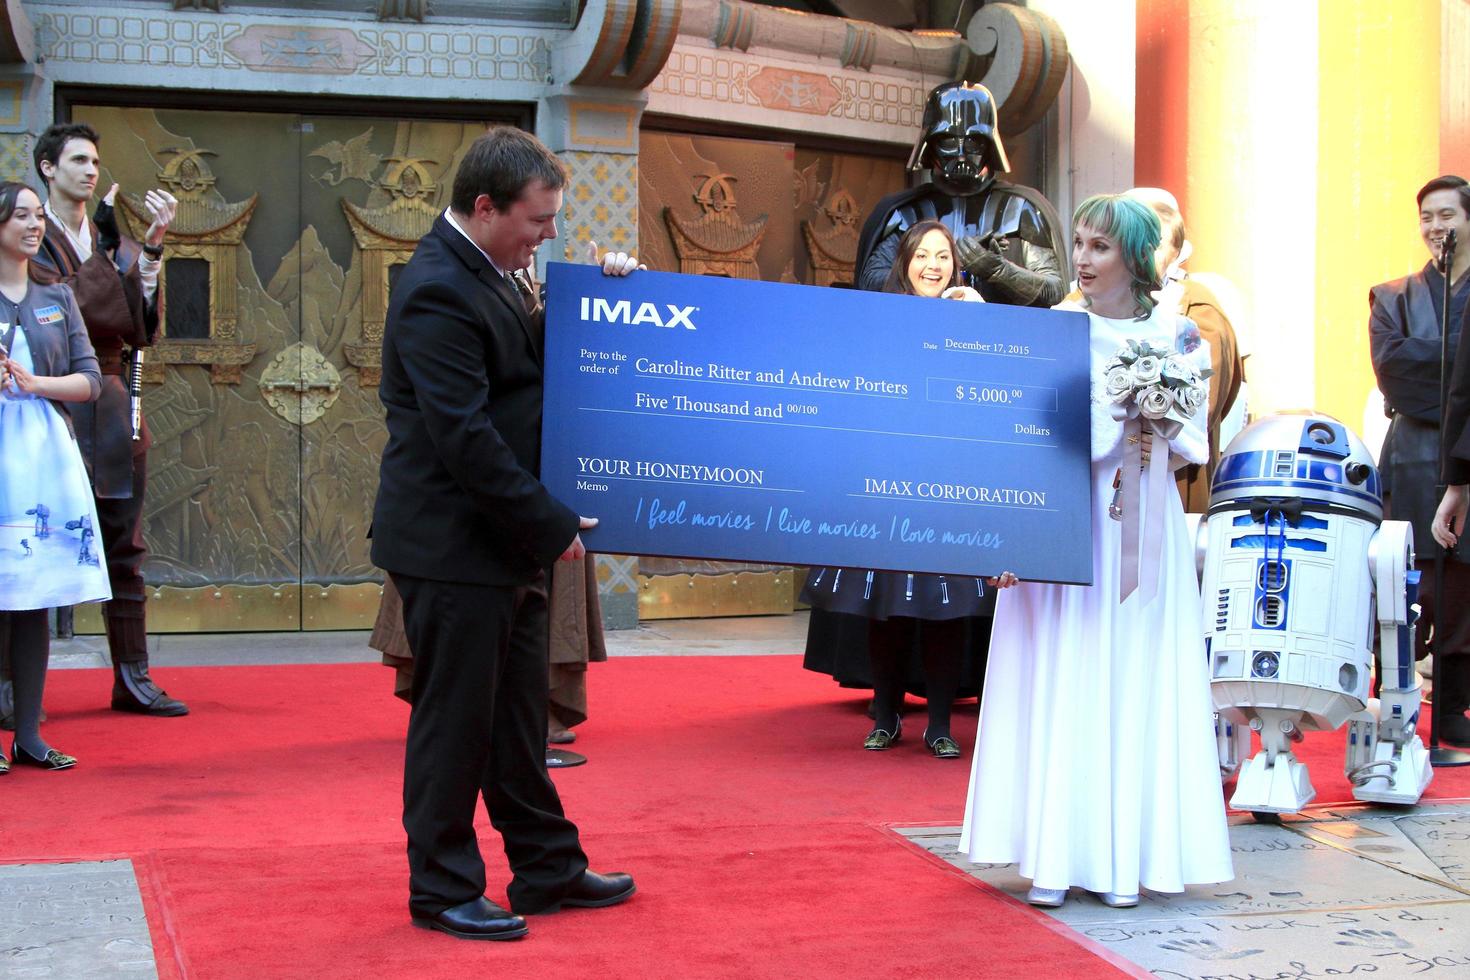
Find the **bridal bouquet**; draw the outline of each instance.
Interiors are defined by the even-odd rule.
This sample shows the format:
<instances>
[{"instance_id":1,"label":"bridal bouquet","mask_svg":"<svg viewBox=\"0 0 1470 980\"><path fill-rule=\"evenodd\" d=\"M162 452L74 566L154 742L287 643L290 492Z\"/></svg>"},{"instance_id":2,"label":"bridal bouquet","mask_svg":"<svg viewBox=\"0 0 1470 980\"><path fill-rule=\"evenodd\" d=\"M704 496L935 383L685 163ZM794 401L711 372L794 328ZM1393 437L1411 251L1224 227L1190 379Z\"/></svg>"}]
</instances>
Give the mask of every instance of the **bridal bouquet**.
<instances>
[{"instance_id":1,"label":"bridal bouquet","mask_svg":"<svg viewBox=\"0 0 1470 980\"><path fill-rule=\"evenodd\" d=\"M1167 435L1170 429L1176 432L1185 421L1195 416L1208 400L1208 391L1203 381L1213 372L1198 369L1183 355L1171 349L1158 347L1146 341L1129 340L1107 363L1104 369L1106 393L1109 400L1128 417L1147 419L1155 430Z\"/></svg>"}]
</instances>

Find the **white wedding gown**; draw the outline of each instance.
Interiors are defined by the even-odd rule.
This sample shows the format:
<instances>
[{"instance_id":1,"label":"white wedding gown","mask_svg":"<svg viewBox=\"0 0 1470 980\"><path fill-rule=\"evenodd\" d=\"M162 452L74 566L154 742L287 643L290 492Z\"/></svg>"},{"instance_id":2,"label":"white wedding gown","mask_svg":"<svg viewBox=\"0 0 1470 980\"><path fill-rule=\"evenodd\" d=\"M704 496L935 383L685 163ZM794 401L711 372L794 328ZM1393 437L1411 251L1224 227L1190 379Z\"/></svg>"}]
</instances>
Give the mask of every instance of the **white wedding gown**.
<instances>
[{"instance_id":1,"label":"white wedding gown","mask_svg":"<svg viewBox=\"0 0 1470 980\"><path fill-rule=\"evenodd\" d=\"M1129 339L1150 339L1160 346L1176 347L1176 331L1197 337L1190 322L1158 310L1146 321L1108 319L1090 314L1093 388L1093 586L1024 583L999 592L960 849L973 862L1012 863L1038 887L1132 894L1141 886L1161 892L1180 892L1186 884L1224 882L1233 876L1213 727L1194 548L1172 476L1167 482L1158 592L1146 603L1140 590L1118 603L1122 525L1107 515L1123 453L1123 428L1100 401L1102 366ZM1206 453L1203 410L1170 443L1171 454L1199 464ZM1209 367L1207 348L1189 355Z\"/></svg>"}]
</instances>

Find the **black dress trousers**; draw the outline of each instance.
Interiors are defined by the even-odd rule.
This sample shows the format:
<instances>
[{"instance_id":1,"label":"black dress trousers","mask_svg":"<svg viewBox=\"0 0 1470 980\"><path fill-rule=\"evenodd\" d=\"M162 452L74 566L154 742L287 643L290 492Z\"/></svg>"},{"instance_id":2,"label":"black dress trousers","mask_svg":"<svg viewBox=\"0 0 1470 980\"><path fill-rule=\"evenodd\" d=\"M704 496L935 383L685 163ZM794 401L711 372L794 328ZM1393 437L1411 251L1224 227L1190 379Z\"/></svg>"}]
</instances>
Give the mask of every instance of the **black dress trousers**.
<instances>
[{"instance_id":1,"label":"black dress trousers","mask_svg":"<svg viewBox=\"0 0 1470 980\"><path fill-rule=\"evenodd\" d=\"M473 827L476 800L483 796L492 826L500 833L513 875L508 891L511 903L541 904L561 898L588 867L575 825L565 817L559 795L545 768L548 609L543 579L519 589L443 581L390 573L402 599L405 631L416 660L406 746L403 823L407 834L412 913L428 916L483 895L486 887L485 868Z\"/></svg>"}]
</instances>

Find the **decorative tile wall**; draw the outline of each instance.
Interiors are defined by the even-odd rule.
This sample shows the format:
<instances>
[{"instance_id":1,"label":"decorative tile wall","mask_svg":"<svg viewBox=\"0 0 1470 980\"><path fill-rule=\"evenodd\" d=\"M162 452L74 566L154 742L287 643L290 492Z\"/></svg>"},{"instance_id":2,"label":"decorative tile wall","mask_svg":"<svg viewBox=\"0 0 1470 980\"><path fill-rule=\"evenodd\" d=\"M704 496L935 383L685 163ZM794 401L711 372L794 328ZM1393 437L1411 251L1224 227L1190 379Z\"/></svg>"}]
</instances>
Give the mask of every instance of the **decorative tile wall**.
<instances>
[{"instance_id":1,"label":"decorative tile wall","mask_svg":"<svg viewBox=\"0 0 1470 980\"><path fill-rule=\"evenodd\" d=\"M813 117L825 119L824 131L842 131L867 138L906 143L912 140L914 129L920 122L928 87L910 81L855 71L814 71L724 49L700 49L677 44L663 71L650 83L647 111L713 118L728 118L731 108L742 108L741 121L756 121L782 129L811 128Z\"/></svg>"},{"instance_id":2,"label":"decorative tile wall","mask_svg":"<svg viewBox=\"0 0 1470 980\"><path fill-rule=\"evenodd\" d=\"M582 261L583 242L594 239L600 247L636 252L638 224L637 199L637 158L633 155L564 150L560 155L572 174L564 199L562 238L570 252L567 256L571 261Z\"/></svg>"},{"instance_id":3,"label":"decorative tile wall","mask_svg":"<svg viewBox=\"0 0 1470 980\"><path fill-rule=\"evenodd\" d=\"M33 138L27 133L0 133L0 180L19 181L34 185L39 183L35 173L32 161Z\"/></svg>"},{"instance_id":4,"label":"decorative tile wall","mask_svg":"<svg viewBox=\"0 0 1470 980\"><path fill-rule=\"evenodd\" d=\"M217 15L143 14L78 12L75 7L31 6L39 56L48 63L71 62L103 65L287 73L488 82L543 83L550 69L550 49L541 33L459 25L448 27L400 25L340 26L310 26Z\"/></svg>"}]
</instances>

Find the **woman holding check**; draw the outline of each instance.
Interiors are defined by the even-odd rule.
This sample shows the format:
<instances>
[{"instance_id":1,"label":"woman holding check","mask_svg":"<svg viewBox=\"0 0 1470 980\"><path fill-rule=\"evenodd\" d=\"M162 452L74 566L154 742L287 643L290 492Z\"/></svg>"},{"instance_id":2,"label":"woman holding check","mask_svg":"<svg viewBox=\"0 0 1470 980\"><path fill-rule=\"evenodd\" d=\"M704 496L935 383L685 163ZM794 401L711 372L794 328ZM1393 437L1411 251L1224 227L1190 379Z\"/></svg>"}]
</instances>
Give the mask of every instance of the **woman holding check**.
<instances>
[{"instance_id":1,"label":"woman holding check","mask_svg":"<svg viewBox=\"0 0 1470 980\"><path fill-rule=\"evenodd\" d=\"M1138 904L1141 885L1160 892L1181 892L1186 884L1228 881L1233 875L1216 754L1194 547L1170 470L1206 458L1205 413L1209 354L1191 320L1157 309L1153 295L1160 286L1153 258L1162 230L1153 209L1122 195L1100 195L1082 202L1074 219L1073 255L1083 302L1059 307L1088 313L1092 367L1093 585L1023 583L998 596L960 851L974 863L1018 863L1020 874L1033 882L1028 902L1060 907L1070 886L1081 886L1114 908Z\"/></svg>"},{"instance_id":2,"label":"woman holding check","mask_svg":"<svg viewBox=\"0 0 1470 980\"><path fill-rule=\"evenodd\" d=\"M110 599L110 589L96 534L97 520L90 483L67 418L56 402L96 400L100 390L98 363L70 288L63 284L44 285L30 280L30 261L40 247L44 226L42 203L36 193L22 183L0 183L0 387L0 589L0 630L8 632L14 687L16 724L12 761L57 771L75 766L78 760L51 747L40 737L39 722L49 651L47 608ZM9 770L10 762L0 753L0 774Z\"/></svg>"},{"instance_id":3,"label":"woman holding check","mask_svg":"<svg viewBox=\"0 0 1470 980\"><path fill-rule=\"evenodd\" d=\"M819 609L867 617L868 643L874 689L874 726L862 743L867 750L886 750L901 739L900 709L904 698L907 653L917 640L921 652L928 716L923 742L935 758L958 759L962 752L950 734L951 708L959 688L967 618L989 614L989 599L981 578L823 567L811 570L802 599ZM884 287L885 292L975 302L984 301L973 288L960 284L953 235L942 222L927 219L912 226L902 237L898 255Z\"/></svg>"}]
</instances>

